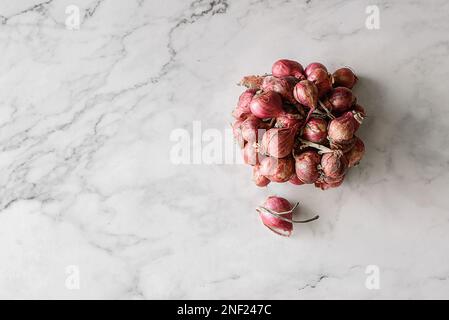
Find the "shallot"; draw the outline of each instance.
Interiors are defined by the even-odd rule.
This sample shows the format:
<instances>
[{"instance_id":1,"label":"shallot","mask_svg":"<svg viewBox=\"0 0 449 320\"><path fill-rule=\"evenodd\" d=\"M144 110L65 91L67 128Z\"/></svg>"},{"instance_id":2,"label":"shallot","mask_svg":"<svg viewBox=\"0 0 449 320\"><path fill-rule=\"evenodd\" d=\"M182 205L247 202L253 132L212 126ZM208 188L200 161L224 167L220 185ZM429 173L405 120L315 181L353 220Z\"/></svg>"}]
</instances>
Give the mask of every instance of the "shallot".
<instances>
[{"instance_id":1,"label":"shallot","mask_svg":"<svg viewBox=\"0 0 449 320\"><path fill-rule=\"evenodd\" d=\"M352 70L346 67L338 69L332 74L333 83L335 87L345 87L350 89L354 88L353 87L356 83L358 79L357 77Z\"/></svg>"},{"instance_id":2,"label":"shallot","mask_svg":"<svg viewBox=\"0 0 449 320\"><path fill-rule=\"evenodd\" d=\"M275 62L272 67L272 72L273 76L278 77L285 77L292 76L299 79L304 79L304 74L303 76L304 71L302 65L298 62L291 60L286 59L282 59Z\"/></svg>"},{"instance_id":3,"label":"shallot","mask_svg":"<svg viewBox=\"0 0 449 320\"><path fill-rule=\"evenodd\" d=\"M308 80L303 80L301 81L295 85L293 93L296 100L301 104L311 109L312 109L316 108L318 101L318 90L314 83Z\"/></svg>"},{"instance_id":4,"label":"shallot","mask_svg":"<svg viewBox=\"0 0 449 320\"><path fill-rule=\"evenodd\" d=\"M331 93L329 97L329 101L332 107L332 112L340 113L344 112L348 110L355 104L356 100L356 99L351 90L345 87L336 87Z\"/></svg>"},{"instance_id":5,"label":"shallot","mask_svg":"<svg viewBox=\"0 0 449 320\"><path fill-rule=\"evenodd\" d=\"M241 94L238 101L237 106L233 112L233 116L237 119L244 119L249 115L251 114L250 107L249 105L257 90L253 89L248 89Z\"/></svg>"},{"instance_id":6,"label":"shallot","mask_svg":"<svg viewBox=\"0 0 449 320\"><path fill-rule=\"evenodd\" d=\"M263 205L256 208L256 212L257 211L264 225L277 234L283 236L289 237L293 229L293 223L307 223L318 219L320 217L318 215L310 219L304 220L293 220L293 213L300 203L296 203L293 207L289 201L284 198L275 196L269 196L263 204Z\"/></svg>"},{"instance_id":7,"label":"shallot","mask_svg":"<svg viewBox=\"0 0 449 320\"><path fill-rule=\"evenodd\" d=\"M311 71L307 77L307 81L308 80L314 83L318 90L318 95L320 98L324 96L329 92L332 90L332 80L330 76L326 70L321 68L316 68Z\"/></svg>"},{"instance_id":8,"label":"shallot","mask_svg":"<svg viewBox=\"0 0 449 320\"><path fill-rule=\"evenodd\" d=\"M269 118L274 118L280 115L283 111L282 106L282 101L281 96L277 93L273 91L266 91L268 92L263 92L254 96L251 101L250 105L250 109L253 115L257 117L262 119Z\"/></svg>"},{"instance_id":9,"label":"shallot","mask_svg":"<svg viewBox=\"0 0 449 320\"><path fill-rule=\"evenodd\" d=\"M287 102L294 104L296 101L293 95L293 88L299 80L293 77L288 77L280 78L273 76L265 76L260 88L264 91L272 91L276 92Z\"/></svg>"},{"instance_id":10,"label":"shallot","mask_svg":"<svg viewBox=\"0 0 449 320\"><path fill-rule=\"evenodd\" d=\"M305 125L302 135L303 138L309 141L317 143L320 143L326 140L327 134L327 122L325 119L312 117Z\"/></svg>"},{"instance_id":11,"label":"shallot","mask_svg":"<svg viewBox=\"0 0 449 320\"><path fill-rule=\"evenodd\" d=\"M259 163L258 152L256 147L251 143L246 143L245 147L243 149L243 159L245 164L253 165L257 165Z\"/></svg>"},{"instance_id":12,"label":"shallot","mask_svg":"<svg viewBox=\"0 0 449 320\"><path fill-rule=\"evenodd\" d=\"M321 161L321 157L316 151L308 150L310 151L305 151L298 155L295 155L295 171L297 176L303 183L308 184L314 183L319 177L320 173L318 167Z\"/></svg>"},{"instance_id":13,"label":"shallot","mask_svg":"<svg viewBox=\"0 0 449 320\"><path fill-rule=\"evenodd\" d=\"M240 127L243 139L248 142L257 142L258 138L258 132L261 125L261 120L255 116L251 115L245 120L241 123Z\"/></svg>"},{"instance_id":14,"label":"shallot","mask_svg":"<svg viewBox=\"0 0 449 320\"><path fill-rule=\"evenodd\" d=\"M306 122L308 121L311 115L317 106L319 96L318 95L318 89L313 82L307 80L303 80L298 83L294 88L294 96L297 101L301 104L305 106L310 108L305 121Z\"/></svg>"},{"instance_id":15,"label":"shallot","mask_svg":"<svg viewBox=\"0 0 449 320\"><path fill-rule=\"evenodd\" d=\"M270 181L267 177L263 176L260 172L260 165L257 165L257 164L253 166L253 180L255 184L259 187L263 187L267 186L270 182Z\"/></svg>"},{"instance_id":16,"label":"shallot","mask_svg":"<svg viewBox=\"0 0 449 320\"><path fill-rule=\"evenodd\" d=\"M322 156L321 161L321 168L324 175L329 178L336 179L343 177L346 173L348 168L348 160L342 152L336 151L334 152L326 153Z\"/></svg>"},{"instance_id":17,"label":"shallot","mask_svg":"<svg viewBox=\"0 0 449 320\"><path fill-rule=\"evenodd\" d=\"M260 165L260 173L269 179L269 181L282 183L288 181L294 172L294 161L292 157L288 157L279 159L272 157L266 157L261 160Z\"/></svg>"},{"instance_id":18,"label":"shallot","mask_svg":"<svg viewBox=\"0 0 449 320\"><path fill-rule=\"evenodd\" d=\"M289 180L289 182L295 185L302 185L305 183L303 182L302 182L296 174L295 172Z\"/></svg>"},{"instance_id":19,"label":"shallot","mask_svg":"<svg viewBox=\"0 0 449 320\"><path fill-rule=\"evenodd\" d=\"M275 128L290 128L296 125L300 125L303 117L301 114L297 113L287 112L283 112L281 115L276 118Z\"/></svg>"},{"instance_id":20,"label":"shallot","mask_svg":"<svg viewBox=\"0 0 449 320\"><path fill-rule=\"evenodd\" d=\"M262 154L269 155L276 158L283 158L292 153L295 140L295 136L298 129L298 125L293 125L292 127L284 128L273 128L266 131L263 136L260 145L260 150Z\"/></svg>"},{"instance_id":21,"label":"shallot","mask_svg":"<svg viewBox=\"0 0 449 320\"><path fill-rule=\"evenodd\" d=\"M348 160L348 167L352 167L358 164L363 157L365 152L365 147L363 141L359 138L355 136L354 139L355 141L353 146L345 155Z\"/></svg>"},{"instance_id":22,"label":"shallot","mask_svg":"<svg viewBox=\"0 0 449 320\"><path fill-rule=\"evenodd\" d=\"M304 72L307 78L314 70L318 69L322 69L327 72L327 68L322 64L318 62L312 62L314 63L310 63L306 68Z\"/></svg>"},{"instance_id":23,"label":"shallot","mask_svg":"<svg viewBox=\"0 0 449 320\"><path fill-rule=\"evenodd\" d=\"M356 129L354 115L352 112L347 112L339 117L330 121L328 128L328 139L333 143L344 143L350 141L353 137L354 133Z\"/></svg>"}]
</instances>

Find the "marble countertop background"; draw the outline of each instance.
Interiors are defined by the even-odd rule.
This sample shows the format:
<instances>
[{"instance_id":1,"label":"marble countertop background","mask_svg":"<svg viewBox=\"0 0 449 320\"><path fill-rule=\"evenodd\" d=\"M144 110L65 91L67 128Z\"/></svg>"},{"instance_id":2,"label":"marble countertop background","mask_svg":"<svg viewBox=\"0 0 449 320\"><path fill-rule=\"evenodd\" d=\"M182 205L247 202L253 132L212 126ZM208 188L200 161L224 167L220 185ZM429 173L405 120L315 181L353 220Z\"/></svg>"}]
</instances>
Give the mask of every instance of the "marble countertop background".
<instances>
[{"instance_id":1,"label":"marble countertop background","mask_svg":"<svg viewBox=\"0 0 449 320\"><path fill-rule=\"evenodd\" d=\"M449 298L449 89L449 1L364 1L198 0L190 1L48 0L8 0L0 3L0 298L193 299L197 298L304 299ZM318 60L333 68L350 64L361 78L354 92L370 114L360 133L368 149L362 164L352 170L341 188L322 192L310 186L272 185L261 190L253 185L249 167L241 165L174 165L170 158L170 133L179 127L191 132L194 121L200 121L203 129L226 129L231 119L230 112L241 90L236 84L244 74L269 72L272 62L279 58L293 58L304 64ZM318 222L298 226L290 239L275 236L261 225L254 208L269 194L278 194L302 203L302 216L321 213ZM366 28L367 7L374 4L379 10L380 29ZM369 285L372 276L378 276L379 287ZM76 24L76 7L80 12L79 29Z\"/></svg>"}]
</instances>

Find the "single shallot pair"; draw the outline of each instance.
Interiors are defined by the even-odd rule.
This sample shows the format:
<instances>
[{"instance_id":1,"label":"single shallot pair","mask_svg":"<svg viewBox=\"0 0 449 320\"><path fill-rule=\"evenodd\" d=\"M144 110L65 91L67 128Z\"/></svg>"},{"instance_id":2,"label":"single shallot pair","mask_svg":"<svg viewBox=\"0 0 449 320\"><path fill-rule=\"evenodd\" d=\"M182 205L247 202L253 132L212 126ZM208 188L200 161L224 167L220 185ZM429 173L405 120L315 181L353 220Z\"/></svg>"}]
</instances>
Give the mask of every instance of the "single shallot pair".
<instances>
[{"instance_id":1,"label":"single shallot pair","mask_svg":"<svg viewBox=\"0 0 449 320\"><path fill-rule=\"evenodd\" d=\"M271 74L260 76L245 76L240 83L248 88L242 93L232 114L235 120L232 126L235 139L243 151L243 161L253 167L253 180L257 186L263 187L272 182L280 183L289 182L296 185L312 184L323 190L340 186L346 176L348 169L358 164L364 155L365 149L363 141L355 135L366 116L364 108L357 103L357 99L351 90L358 80L350 68L340 68L331 75L323 64L316 62L310 64L304 69L300 63L282 58L273 64ZM278 233L290 234L285 227L279 233L279 225L286 227L292 225L291 212L294 208L280 212L265 205L258 210L265 224ZM283 223L272 224L280 219ZM284 209L288 206L284 202Z\"/></svg>"},{"instance_id":2,"label":"single shallot pair","mask_svg":"<svg viewBox=\"0 0 449 320\"><path fill-rule=\"evenodd\" d=\"M310 219L304 220L293 220L293 213L300 203L296 203L294 206L291 206L290 202L283 198L275 196L271 196L266 199L263 205L256 208L256 212L257 211L264 225L277 234L288 237L290 236L293 229L293 223L307 223L318 219L320 217L318 215Z\"/></svg>"}]
</instances>

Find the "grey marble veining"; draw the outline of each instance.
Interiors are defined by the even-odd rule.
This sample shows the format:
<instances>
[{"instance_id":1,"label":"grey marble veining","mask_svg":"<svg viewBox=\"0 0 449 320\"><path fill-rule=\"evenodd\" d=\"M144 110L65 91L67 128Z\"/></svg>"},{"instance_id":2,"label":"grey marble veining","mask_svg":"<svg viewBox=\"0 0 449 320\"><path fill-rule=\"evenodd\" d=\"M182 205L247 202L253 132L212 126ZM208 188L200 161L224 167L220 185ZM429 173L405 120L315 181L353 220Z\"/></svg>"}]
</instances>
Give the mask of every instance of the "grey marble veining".
<instances>
[{"instance_id":1,"label":"grey marble veining","mask_svg":"<svg viewBox=\"0 0 449 320\"><path fill-rule=\"evenodd\" d=\"M367 1L224 1L144 1L100 0L96 1L24 0L0 3L0 298L99 298L103 299L199 298L324 299L345 298L449 298L449 172L449 118L447 81L449 74L449 3L445 1L376 1L380 14L380 30L370 30L365 27ZM192 121L201 121L202 127L224 130L241 89L235 85L243 74L268 72L277 58L293 58L304 64L320 60L332 69L347 64L356 70L361 79L354 92L370 114L360 132L368 151L360 166L352 169L342 188L322 192L310 186L271 185L261 190L252 185L250 168L240 165L173 165L170 160L170 132L177 128L192 129ZM318 222L298 226L290 240L275 236L262 226L254 209L268 194L278 194L302 203L302 216L321 213ZM79 30L69 30L65 25L68 5L78 5L81 15ZM365 285L367 265L379 266L380 290L368 290ZM70 285L75 275L80 287Z\"/></svg>"}]
</instances>

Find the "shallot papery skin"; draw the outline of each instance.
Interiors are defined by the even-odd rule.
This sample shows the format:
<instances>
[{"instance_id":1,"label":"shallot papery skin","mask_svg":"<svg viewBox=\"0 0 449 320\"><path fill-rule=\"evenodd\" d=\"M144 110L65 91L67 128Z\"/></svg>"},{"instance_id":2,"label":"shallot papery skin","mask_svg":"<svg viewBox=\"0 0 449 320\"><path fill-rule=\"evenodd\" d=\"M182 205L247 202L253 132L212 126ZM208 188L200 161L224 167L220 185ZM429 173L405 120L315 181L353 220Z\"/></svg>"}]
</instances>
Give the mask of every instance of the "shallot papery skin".
<instances>
[{"instance_id":1,"label":"shallot papery skin","mask_svg":"<svg viewBox=\"0 0 449 320\"><path fill-rule=\"evenodd\" d=\"M263 76L251 75L250 76L246 76L241 80L239 84L244 86L250 89L260 89L264 78Z\"/></svg>"},{"instance_id":2,"label":"shallot papery skin","mask_svg":"<svg viewBox=\"0 0 449 320\"><path fill-rule=\"evenodd\" d=\"M327 134L327 125L328 125L326 120L321 118L311 118L305 125L304 130L303 128L302 138L306 139L306 140L317 143L321 143L326 140Z\"/></svg>"},{"instance_id":3,"label":"shallot papery skin","mask_svg":"<svg viewBox=\"0 0 449 320\"><path fill-rule=\"evenodd\" d=\"M294 172L294 161L292 157L288 157L279 159L272 157L264 157L260 162L260 173L266 177L271 181L281 183L288 181Z\"/></svg>"},{"instance_id":4,"label":"shallot papery skin","mask_svg":"<svg viewBox=\"0 0 449 320\"><path fill-rule=\"evenodd\" d=\"M253 165L257 165L259 162L258 156L258 152L255 146L251 143L248 143L244 146L243 151L243 159L245 164Z\"/></svg>"},{"instance_id":5,"label":"shallot papery skin","mask_svg":"<svg viewBox=\"0 0 449 320\"><path fill-rule=\"evenodd\" d=\"M308 80L303 80L301 81L295 85L293 93L296 100L301 104L311 109L312 109L316 108L318 100L318 90L314 83Z\"/></svg>"},{"instance_id":6,"label":"shallot papery skin","mask_svg":"<svg viewBox=\"0 0 449 320\"><path fill-rule=\"evenodd\" d=\"M345 155L348 160L348 167L352 167L358 164L363 157L365 152L365 147L363 142L360 138L356 137L354 137L355 142L354 145L351 150L348 151Z\"/></svg>"},{"instance_id":7,"label":"shallot papery skin","mask_svg":"<svg viewBox=\"0 0 449 320\"><path fill-rule=\"evenodd\" d=\"M336 87L331 93L329 97L329 101L332 106L332 110L330 111L337 113L342 113L349 110L353 106L356 101L356 99L351 90L345 87Z\"/></svg>"},{"instance_id":8,"label":"shallot papery skin","mask_svg":"<svg viewBox=\"0 0 449 320\"><path fill-rule=\"evenodd\" d=\"M305 183L301 181L296 174L295 172L289 180L289 182L295 185L302 185Z\"/></svg>"},{"instance_id":9,"label":"shallot papery skin","mask_svg":"<svg viewBox=\"0 0 449 320\"><path fill-rule=\"evenodd\" d=\"M261 125L261 120L254 116L252 115L242 122L240 126L242 134L244 140L250 142L250 143L259 141L258 140L258 132L259 128Z\"/></svg>"},{"instance_id":10,"label":"shallot papery skin","mask_svg":"<svg viewBox=\"0 0 449 320\"><path fill-rule=\"evenodd\" d=\"M240 96L236 107L233 113L233 116L237 119L243 119L250 115L251 113L250 107L250 103L252 99L256 93L257 89L247 89L247 90L243 92Z\"/></svg>"},{"instance_id":11,"label":"shallot papery skin","mask_svg":"<svg viewBox=\"0 0 449 320\"><path fill-rule=\"evenodd\" d=\"M291 222L283 220L278 217L263 210L258 210L259 215L264 225L274 232L278 234L286 237L290 236L293 229L293 225ZM270 210L274 212L280 213L287 212L281 215L283 217L292 220L292 207L290 203L286 199L279 197L271 196L264 202L263 207Z\"/></svg>"},{"instance_id":12,"label":"shallot papery skin","mask_svg":"<svg viewBox=\"0 0 449 320\"><path fill-rule=\"evenodd\" d=\"M308 80L314 83L318 90L318 95L320 98L324 96L332 90L332 80L330 76L326 70L319 68L315 68L317 69L312 70L307 77L307 81Z\"/></svg>"},{"instance_id":13,"label":"shallot papery skin","mask_svg":"<svg viewBox=\"0 0 449 320\"><path fill-rule=\"evenodd\" d=\"M245 111L238 107L237 107L233 110L232 115L235 119L242 120L246 119L246 118L248 115Z\"/></svg>"},{"instance_id":14,"label":"shallot papery skin","mask_svg":"<svg viewBox=\"0 0 449 320\"><path fill-rule=\"evenodd\" d=\"M321 156L315 151L305 151L300 154L295 156L295 171L297 176L303 183L307 184L311 184L315 182L319 178L320 174L318 167L321 161Z\"/></svg>"},{"instance_id":15,"label":"shallot papery skin","mask_svg":"<svg viewBox=\"0 0 449 320\"><path fill-rule=\"evenodd\" d=\"M355 104L353 108L353 111L360 113L363 117L366 117L366 112L364 108L365 107L363 107L359 104Z\"/></svg>"},{"instance_id":16,"label":"shallot papery skin","mask_svg":"<svg viewBox=\"0 0 449 320\"><path fill-rule=\"evenodd\" d=\"M290 128L296 125L300 125L302 121L302 115L301 115L297 113L283 112L281 115L276 118L275 128Z\"/></svg>"},{"instance_id":17,"label":"shallot papery skin","mask_svg":"<svg viewBox=\"0 0 449 320\"><path fill-rule=\"evenodd\" d=\"M353 147L355 143L355 141L354 136L352 139L338 143L331 140L330 142L330 146L332 150L338 150L344 153L346 153L350 151Z\"/></svg>"},{"instance_id":18,"label":"shallot papery skin","mask_svg":"<svg viewBox=\"0 0 449 320\"><path fill-rule=\"evenodd\" d=\"M332 76L333 80L333 83L335 87L345 87L350 89L354 88L353 87L356 83L358 79L354 73L351 69L344 67L346 68L341 68L336 70L333 74Z\"/></svg>"},{"instance_id":19,"label":"shallot papery skin","mask_svg":"<svg viewBox=\"0 0 449 320\"><path fill-rule=\"evenodd\" d=\"M354 116L352 112L346 112L341 116L330 121L328 128L328 139L333 143L346 143L352 139L355 131L355 121Z\"/></svg>"},{"instance_id":20,"label":"shallot papery skin","mask_svg":"<svg viewBox=\"0 0 449 320\"><path fill-rule=\"evenodd\" d=\"M295 140L295 136L298 130L298 125L294 125L293 127L287 128L273 128L266 131L263 136L260 145L260 149L261 153L277 158L283 158L291 154L294 144Z\"/></svg>"},{"instance_id":21,"label":"shallot papery skin","mask_svg":"<svg viewBox=\"0 0 449 320\"><path fill-rule=\"evenodd\" d=\"M260 173L260 165L254 165L253 168L253 178L252 178L257 187L263 187L267 186L270 182L270 180L261 174Z\"/></svg>"},{"instance_id":22,"label":"shallot papery skin","mask_svg":"<svg viewBox=\"0 0 449 320\"><path fill-rule=\"evenodd\" d=\"M320 188L323 190L328 190L326 189L334 188L338 187L343 183L345 176L344 176L334 179L327 177L324 176L315 182L315 187Z\"/></svg>"},{"instance_id":23,"label":"shallot papery skin","mask_svg":"<svg viewBox=\"0 0 449 320\"><path fill-rule=\"evenodd\" d=\"M282 59L275 62L272 67L272 75L280 78L285 77L292 76L298 79L304 79L304 71L302 66L299 62L291 60L286 59Z\"/></svg>"},{"instance_id":24,"label":"shallot papery skin","mask_svg":"<svg viewBox=\"0 0 449 320\"><path fill-rule=\"evenodd\" d=\"M308 77L314 70L318 69L322 69L327 72L328 71L326 67L322 64L318 62L312 62L314 63L310 63L306 68L304 74L305 72L306 77Z\"/></svg>"},{"instance_id":25,"label":"shallot papery skin","mask_svg":"<svg viewBox=\"0 0 449 320\"><path fill-rule=\"evenodd\" d=\"M241 125L243 121L241 120L236 120L232 126L233 135L236 141L240 148L243 148L245 143L244 139L242 134Z\"/></svg>"},{"instance_id":26,"label":"shallot papery skin","mask_svg":"<svg viewBox=\"0 0 449 320\"><path fill-rule=\"evenodd\" d=\"M282 113L283 109L282 108L282 101L281 96L277 93L273 91L264 92L255 95L251 101L250 105L250 109L253 115L261 119L270 118L275 118Z\"/></svg>"},{"instance_id":27,"label":"shallot papery skin","mask_svg":"<svg viewBox=\"0 0 449 320\"><path fill-rule=\"evenodd\" d=\"M355 131L357 131L362 123L364 119L366 116L366 112L364 108L361 105L357 104L353 107L353 108L352 112L354 116L355 122Z\"/></svg>"},{"instance_id":28,"label":"shallot papery skin","mask_svg":"<svg viewBox=\"0 0 449 320\"><path fill-rule=\"evenodd\" d=\"M262 91L272 91L276 92L281 95L284 101L294 104L296 101L293 95L293 88L299 80L293 77L288 77L280 78L273 76L265 76L261 86Z\"/></svg>"},{"instance_id":29,"label":"shallot papery skin","mask_svg":"<svg viewBox=\"0 0 449 320\"><path fill-rule=\"evenodd\" d=\"M331 153L326 153L322 156L321 161L321 166L323 174L327 177L332 179L336 179L340 178L346 174L348 167L348 161L346 157L340 152L329 152Z\"/></svg>"}]
</instances>

